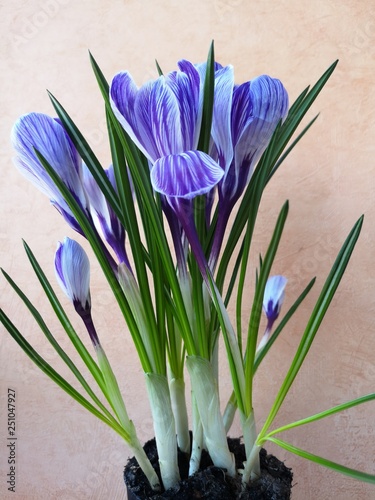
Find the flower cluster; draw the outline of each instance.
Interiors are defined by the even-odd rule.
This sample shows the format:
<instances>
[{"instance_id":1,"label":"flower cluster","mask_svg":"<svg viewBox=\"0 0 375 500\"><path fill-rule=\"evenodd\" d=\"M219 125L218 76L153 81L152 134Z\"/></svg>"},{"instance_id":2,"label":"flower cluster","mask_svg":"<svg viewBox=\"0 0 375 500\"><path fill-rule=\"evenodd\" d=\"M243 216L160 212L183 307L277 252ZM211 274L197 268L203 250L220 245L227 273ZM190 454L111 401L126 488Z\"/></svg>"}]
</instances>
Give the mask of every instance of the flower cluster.
<instances>
[{"instance_id":1,"label":"flower cluster","mask_svg":"<svg viewBox=\"0 0 375 500\"><path fill-rule=\"evenodd\" d=\"M285 315L274 333L273 328L281 310L287 279L270 275L288 212L288 202L282 207L267 250L255 271L256 285L246 334L242 326L242 302L250 249L259 206L266 185L298 140L284 152L289 140L309 107L334 69L334 64L310 91L303 91L288 116L288 95L280 80L263 75L241 84L235 84L233 67L214 62L212 45L207 63L194 64L184 59L178 63L178 70L163 74L159 67L159 77L138 87L128 72L117 73L109 86L93 58L92 63L106 106L111 162L108 168L103 168L76 125L55 98L51 97L58 119L34 112L23 116L13 125L12 138L18 169L43 192L76 232L87 239L106 277L126 322L142 366L152 414L160 468L160 479L143 450L93 320L89 258L79 243L68 238L58 245L54 260L57 280L85 325L97 357L96 362L83 345L30 249L26 246L28 257L62 325L109 405L105 406L66 355L35 309L5 272L5 276L37 320L48 339L79 381L88 396L80 394L37 353L0 309L0 318L10 333L40 368L77 401L117 432L129 445L154 490L171 487L179 481L177 447L190 456L190 475L199 470L201 450L206 447L215 465L236 477L238 470L227 443L227 436L235 411L239 412L247 459L242 474L243 485L259 474L259 450L265 441L270 440L286 447L269 429L302 363L346 266L360 230L361 219L350 234L322 291L302 339L300 349L260 432L256 431L252 394L254 374L267 352L313 285L313 279ZM224 340L233 384L233 392L225 411L221 415L218 382L218 339L221 334ZM190 377L192 392L192 421L190 427L185 398L185 366ZM236 279L236 328L232 323L226 307L234 294ZM266 330L258 343L262 306L266 319ZM227 265L235 254L237 259L233 268ZM227 224L236 207L234 222ZM173 252L170 247L168 231L173 242Z\"/></svg>"}]
</instances>

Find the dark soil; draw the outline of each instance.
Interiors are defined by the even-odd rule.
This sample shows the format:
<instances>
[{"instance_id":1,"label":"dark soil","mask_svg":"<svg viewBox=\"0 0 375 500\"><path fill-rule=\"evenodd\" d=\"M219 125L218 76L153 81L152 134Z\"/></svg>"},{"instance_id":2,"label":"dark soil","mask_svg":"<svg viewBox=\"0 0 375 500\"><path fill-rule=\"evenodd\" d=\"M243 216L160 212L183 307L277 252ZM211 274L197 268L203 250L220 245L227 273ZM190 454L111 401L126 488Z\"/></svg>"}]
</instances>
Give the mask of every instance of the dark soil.
<instances>
[{"instance_id":1,"label":"dark soil","mask_svg":"<svg viewBox=\"0 0 375 500\"><path fill-rule=\"evenodd\" d=\"M242 490L241 478L232 478L226 475L224 470L213 466L212 462L208 453L203 450L200 470L192 476L188 477L189 457L185 454L179 451L179 467L182 480L174 487L161 493L154 493L134 457L129 460L125 468L124 477L128 490L128 500L145 500L149 499L156 500L170 499L189 500L199 499L220 500L286 500L290 499L293 474L291 470L275 457L267 454L266 450L262 449L260 453L261 477L249 485L245 491ZM242 468L245 457L244 445L237 439L228 438L229 449L235 455L237 468ZM154 439L147 442L144 447L147 455L160 477L157 452Z\"/></svg>"}]
</instances>

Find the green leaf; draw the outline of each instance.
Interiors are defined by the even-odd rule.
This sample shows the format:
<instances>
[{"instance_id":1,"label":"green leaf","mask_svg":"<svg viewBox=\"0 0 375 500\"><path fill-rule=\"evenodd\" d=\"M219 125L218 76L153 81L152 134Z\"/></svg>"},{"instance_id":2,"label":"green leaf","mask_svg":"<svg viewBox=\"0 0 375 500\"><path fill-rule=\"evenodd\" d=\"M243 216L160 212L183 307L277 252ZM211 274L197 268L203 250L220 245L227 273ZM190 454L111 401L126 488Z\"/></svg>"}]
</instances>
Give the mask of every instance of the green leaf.
<instances>
[{"instance_id":1,"label":"green leaf","mask_svg":"<svg viewBox=\"0 0 375 500\"><path fill-rule=\"evenodd\" d=\"M174 310L178 315L177 319L188 353L192 355L196 353L192 332L185 308L169 246L165 233L159 207L156 203L150 181L149 172L145 169L136 147L122 128L114 115L109 101L108 90L103 74L93 57L90 56L93 69L106 104L106 108L108 113L120 139L132 177L135 186L138 191L137 197L140 210L144 211L143 216L149 218L151 228L158 248L159 254L162 260L166 277L172 292L175 304Z\"/></svg>"},{"instance_id":2,"label":"green leaf","mask_svg":"<svg viewBox=\"0 0 375 500\"><path fill-rule=\"evenodd\" d=\"M2 270L4 276L15 291L19 296L29 310L47 339L51 344L58 354L70 369L82 386L97 405L110 420L114 418L97 397L76 366L70 358L61 347L54 337L40 314L27 297L6 272ZM68 321L65 321L65 314L57 300L54 309L68 334L69 337L104 394L106 394L106 389L102 375L96 364L80 340L73 328Z\"/></svg>"},{"instance_id":3,"label":"green leaf","mask_svg":"<svg viewBox=\"0 0 375 500\"><path fill-rule=\"evenodd\" d=\"M292 384L309 350L321 323L337 289L348 263L360 233L363 222L363 215L356 223L345 241L337 257L329 274L309 320L299 346L283 383L263 427L257 438L261 440L268 430L274 419Z\"/></svg>"},{"instance_id":4,"label":"green leaf","mask_svg":"<svg viewBox=\"0 0 375 500\"><path fill-rule=\"evenodd\" d=\"M271 241L261 266L257 285L249 321L246 352L245 369L245 376L247 387L246 395L249 401L249 408L252 409L252 391L254 371L254 363L257 339L258 335L259 325L261 317L264 292L269 275L278 247L282 234L288 213L289 205L287 201L281 209L274 231Z\"/></svg>"},{"instance_id":5,"label":"green leaf","mask_svg":"<svg viewBox=\"0 0 375 500\"><path fill-rule=\"evenodd\" d=\"M146 261L155 263L158 257L157 253L152 254L148 254L142 243L139 228L139 224L135 209L134 198L130 184L128 168L126 163L122 146L116 130L107 110L107 123L114 169L119 195L122 213L124 214L126 221L126 227L134 261L139 288L140 293L142 297L142 303L145 310L146 330L144 334L148 336L150 340L151 352L148 354L153 366L153 370L160 374L164 375L166 370L164 353L165 339L158 337L158 330L152 301L150 292L149 279L146 269ZM151 267L153 273L155 269ZM144 224L145 229L148 227Z\"/></svg>"},{"instance_id":6,"label":"green leaf","mask_svg":"<svg viewBox=\"0 0 375 500\"><path fill-rule=\"evenodd\" d=\"M311 106L326 83L334 70L338 61L335 61L310 90L307 88L302 92L291 107L288 115L283 124L279 125L275 131L269 144L262 156L257 166L246 190L243 196L225 246L217 273L216 281L219 291L221 291L224 283L225 277L229 262L245 226L248 222L249 214L249 207L253 204L253 210L257 212L260 201L260 196L268 181L272 176L283 160L292 150L307 130L312 124L314 120L306 127L288 149L281 159L281 155L296 129Z\"/></svg>"},{"instance_id":7,"label":"green leaf","mask_svg":"<svg viewBox=\"0 0 375 500\"><path fill-rule=\"evenodd\" d=\"M77 334L70 321L45 274L27 243L23 240L24 247L29 260L38 279L56 315L79 355L102 390L104 388L102 375L96 363ZM24 301L24 296L17 286L15 289L22 299Z\"/></svg>"},{"instance_id":8,"label":"green leaf","mask_svg":"<svg viewBox=\"0 0 375 500\"><path fill-rule=\"evenodd\" d=\"M155 62L156 66L159 76L163 76L163 72L157 60L155 58Z\"/></svg>"},{"instance_id":9,"label":"green leaf","mask_svg":"<svg viewBox=\"0 0 375 500\"><path fill-rule=\"evenodd\" d=\"M281 432L303 425L325 418L339 412L349 409L353 407L370 401L375 400L375 393L371 393L371 394L346 402L319 413L313 415L308 417L291 423L278 428L272 431L265 436L265 440L266 439L275 434Z\"/></svg>"},{"instance_id":10,"label":"green leaf","mask_svg":"<svg viewBox=\"0 0 375 500\"><path fill-rule=\"evenodd\" d=\"M296 447L286 442L276 438L271 437L266 440L273 442L286 450L299 456L303 458L307 459L325 467L330 468L338 472L364 482L375 484L375 475L370 474L366 473L353 469L349 468L306 451Z\"/></svg>"},{"instance_id":11,"label":"green leaf","mask_svg":"<svg viewBox=\"0 0 375 500\"><path fill-rule=\"evenodd\" d=\"M205 78L203 90L203 106L201 126L200 135L197 149L202 151L208 154L210 142L212 121L214 100L215 74L214 43L212 40L208 55Z\"/></svg>"},{"instance_id":12,"label":"green leaf","mask_svg":"<svg viewBox=\"0 0 375 500\"><path fill-rule=\"evenodd\" d=\"M124 224L123 217L118 197L109 180L106 175L102 166L89 145L67 112L55 97L50 93L48 93L53 106L64 127L80 155L92 174L105 197L119 219Z\"/></svg>"},{"instance_id":13,"label":"green leaf","mask_svg":"<svg viewBox=\"0 0 375 500\"><path fill-rule=\"evenodd\" d=\"M127 323L142 364L144 371L151 371L151 365L135 321L125 297L106 255L104 246L96 230L85 212L82 210L74 197L55 171L42 155L37 151L35 151L39 160L67 203L91 246L116 299L122 313Z\"/></svg>"},{"instance_id":14,"label":"green leaf","mask_svg":"<svg viewBox=\"0 0 375 500\"><path fill-rule=\"evenodd\" d=\"M6 315L2 309L0 309L0 320L9 333L22 349L37 366L42 371L47 375L68 394L75 400L94 415L116 431L120 435L129 443L131 440L131 436L118 424L114 421L110 420L105 416L86 399L72 386L57 372L45 361L22 335L12 322Z\"/></svg>"}]
</instances>

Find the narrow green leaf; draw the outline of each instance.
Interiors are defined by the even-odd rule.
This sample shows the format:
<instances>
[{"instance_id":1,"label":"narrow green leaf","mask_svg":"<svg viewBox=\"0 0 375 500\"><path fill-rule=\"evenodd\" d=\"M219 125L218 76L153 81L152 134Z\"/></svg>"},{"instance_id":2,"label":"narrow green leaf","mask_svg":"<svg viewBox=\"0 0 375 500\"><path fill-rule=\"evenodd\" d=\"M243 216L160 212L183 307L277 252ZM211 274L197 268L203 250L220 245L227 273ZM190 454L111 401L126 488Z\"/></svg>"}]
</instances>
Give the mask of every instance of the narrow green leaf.
<instances>
[{"instance_id":1,"label":"narrow green leaf","mask_svg":"<svg viewBox=\"0 0 375 500\"><path fill-rule=\"evenodd\" d=\"M188 353L192 355L196 354L193 337L176 274L168 242L164 230L159 208L155 201L150 181L149 172L146 171L135 146L124 131L114 115L109 100L108 92L105 91L104 77L92 55L91 60L93 69L106 104L106 108L122 144L134 184L138 191L138 201L140 204L140 210L144 210L144 216L149 218L153 233L162 259L166 277L170 285L175 303L174 311L178 314L178 320Z\"/></svg>"},{"instance_id":2,"label":"narrow green leaf","mask_svg":"<svg viewBox=\"0 0 375 500\"><path fill-rule=\"evenodd\" d=\"M6 272L2 270L4 276L29 310L47 339L51 344L58 354L70 369L74 375L95 403L107 417L110 420L114 420L113 417L96 395L71 359L61 347L54 337L40 314L27 297ZM100 371L94 361L81 342L74 330L71 328L69 332L69 336L76 347L78 352L105 395L106 392L106 388Z\"/></svg>"},{"instance_id":3,"label":"narrow green leaf","mask_svg":"<svg viewBox=\"0 0 375 500\"><path fill-rule=\"evenodd\" d=\"M269 350L272 346L290 319L311 289L315 282L317 278L313 278L306 287L297 299L284 316L270 338L267 343L264 347L256 356L254 363L254 374Z\"/></svg>"},{"instance_id":4,"label":"narrow green leaf","mask_svg":"<svg viewBox=\"0 0 375 500\"><path fill-rule=\"evenodd\" d=\"M269 438L268 440L278 445L286 450L299 456L314 462L325 467L330 468L338 472L364 482L375 484L375 475L370 474L366 473L353 469L344 466L319 456L315 455L276 438Z\"/></svg>"},{"instance_id":5,"label":"narrow green leaf","mask_svg":"<svg viewBox=\"0 0 375 500\"><path fill-rule=\"evenodd\" d=\"M299 346L283 383L267 418L262 430L259 434L260 439L266 434L275 417L291 386L309 350L321 323L337 289L348 263L360 233L363 222L363 215L356 223L345 241L335 261L315 306L307 325Z\"/></svg>"},{"instance_id":6,"label":"narrow green leaf","mask_svg":"<svg viewBox=\"0 0 375 500\"><path fill-rule=\"evenodd\" d=\"M101 389L105 388L102 375L96 363L80 339L75 330L56 295L51 285L41 267L27 243L23 240L24 247L29 260L34 271L56 315L64 329L78 353Z\"/></svg>"},{"instance_id":7,"label":"narrow green leaf","mask_svg":"<svg viewBox=\"0 0 375 500\"><path fill-rule=\"evenodd\" d=\"M157 60L155 58L155 62L156 66L159 76L163 76L163 72Z\"/></svg>"},{"instance_id":8,"label":"narrow green leaf","mask_svg":"<svg viewBox=\"0 0 375 500\"><path fill-rule=\"evenodd\" d=\"M281 210L272 236L271 241L261 266L259 277L249 321L246 352L245 371L245 378L247 386L246 393L250 403L250 410L252 407L252 388L254 372L254 363L259 325L261 317L264 292L267 281L278 247L281 238L288 213L289 207L288 201L283 206Z\"/></svg>"},{"instance_id":9,"label":"narrow green leaf","mask_svg":"<svg viewBox=\"0 0 375 500\"><path fill-rule=\"evenodd\" d=\"M353 407L370 401L375 400L375 393L372 393L341 404L303 419L296 421L278 428L268 433L265 439L275 434L303 425L328 417L336 413L349 409Z\"/></svg>"},{"instance_id":10,"label":"narrow green leaf","mask_svg":"<svg viewBox=\"0 0 375 500\"><path fill-rule=\"evenodd\" d=\"M317 119L319 115L319 114L314 117L302 131L291 144L286 150L280 157L273 167L268 177L267 182L267 184L270 180L282 163L295 147L297 144L307 132Z\"/></svg>"},{"instance_id":11,"label":"narrow green leaf","mask_svg":"<svg viewBox=\"0 0 375 500\"><path fill-rule=\"evenodd\" d=\"M22 335L12 322L6 315L2 309L0 309L0 320L9 333L22 349L37 366L42 371L47 375L68 394L75 400L94 415L116 431L120 435L129 443L132 437L118 424L113 421L111 421L98 410L73 387L40 356L26 339Z\"/></svg>"},{"instance_id":12,"label":"narrow green leaf","mask_svg":"<svg viewBox=\"0 0 375 500\"><path fill-rule=\"evenodd\" d=\"M72 194L51 166L40 153L36 151L39 160L67 203L91 246L113 292L122 313L127 323L142 364L144 371L148 372L152 370L149 359L133 316L122 290L107 258L106 249L97 232L85 213L82 210Z\"/></svg>"},{"instance_id":13,"label":"narrow green leaf","mask_svg":"<svg viewBox=\"0 0 375 500\"><path fill-rule=\"evenodd\" d=\"M215 75L215 69L214 42L212 41L208 54L205 78L203 92L203 106L201 126L200 135L198 143L198 149L208 154L209 150L211 132L214 99Z\"/></svg>"},{"instance_id":14,"label":"narrow green leaf","mask_svg":"<svg viewBox=\"0 0 375 500\"><path fill-rule=\"evenodd\" d=\"M163 357L165 341L157 337L158 331L152 300L150 292L149 279L146 269L146 264L144 256L145 249L142 244L132 191L129 178L128 168L126 163L122 146L116 130L113 126L112 121L107 110L107 124L110 141L113 164L122 212L125 216L126 222L126 227L134 261L139 288L142 299L142 303L146 311L145 318L147 326L147 332L144 332L150 339L151 352L148 354L153 366L152 371L164 375L166 369ZM151 258L154 262L156 256L147 255L147 260Z\"/></svg>"},{"instance_id":15,"label":"narrow green leaf","mask_svg":"<svg viewBox=\"0 0 375 500\"><path fill-rule=\"evenodd\" d=\"M276 129L269 145L263 154L256 168L248 186L242 198L226 244L224 249L219 267L217 273L216 283L221 292L224 283L226 271L230 260L234 250L245 226L248 221L249 210L249 206L254 203L254 198L258 192L259 197L258 175L264 177L264 171L268 172L267 177L270 175L281 155L299 124L326 83L334 70L338 61L336 61L327 70L311 89L307 88L302 92L291 107L288 115L284 123ZM293 146L288 149L284 156L290 153L304 133L303 131L299 137L294 141ZM265 181L263 188L267 185Z\"/></svg>"}]
</instances>

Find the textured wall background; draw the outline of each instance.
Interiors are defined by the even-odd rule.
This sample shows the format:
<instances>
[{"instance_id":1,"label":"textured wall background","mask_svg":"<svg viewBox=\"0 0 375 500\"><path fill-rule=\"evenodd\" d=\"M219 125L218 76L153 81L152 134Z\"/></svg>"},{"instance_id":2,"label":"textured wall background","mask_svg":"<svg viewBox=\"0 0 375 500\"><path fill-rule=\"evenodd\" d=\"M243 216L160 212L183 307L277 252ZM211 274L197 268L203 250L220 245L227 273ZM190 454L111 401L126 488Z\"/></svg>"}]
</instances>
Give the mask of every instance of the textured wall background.
<instances>
[{"instance_id":1,"label":"textured wall background","mask_svg":"<svg viewBox=\"0 0 375 500\"><path fill-rule=\"evenodd\" d=\"M337 57L341 62L308 117L320 112L318 121L269 186L263 200L254 243L254 255L265 248L280 207L287 197L290 201L290 214L274 271L289 276L286 305L291 304L311 277L317 275L317 283L301 310L258 372L255 402L257 419L261 425L297 346L307 318L337 251L357 218L365 212L364 229L345 277L308 357L278 417L277 424L286 423L374 390L375 378L374 286L375 282L374 132L375 108L375 9L372 2L348 0L287 1L211 0L207 1L127 0L16 0L0 5L2 42L0 46L1 92L0 263L38 305L63 345L68 345L47 304L23 253L21 237L28 242L54 283L52 262L57 240L72 234L48 201L13 168L9 132L18 115L31 111L53 113L45 89L50 89L72 115L105 166L110 161L102 105L86 52L90 49L109 79L119 70L129 69L139 84L155 76L154 57L166 71L174 68L178 58L204 61L211 38L215 38L217 61L234 64L237 83L265 72L281 79L288 90L292 101L305 86L314 82ZM19 499L124 499L122 469L129 452L124 443L76 404L35 368L0 326L0 497ZM370 404L289 433L285 438L298 446L344 464L374 473L374 404ZM142 439L153 436L139 363L99 269L94 267L92 281L95 319L108 354L113 363ZM375 498L375 489L268 446L293 468L295 475L294 500ZM55 362L56 356L8 286L0 279L1 305L48 361ZM6 398L8 386L17 390L17 493L7 495ZM229 394L230 386L223 356L223 402ZM236 423L232 434L240 432ZM64 375L66 370L56 362Z\"/></svg>"}]
</instances>

